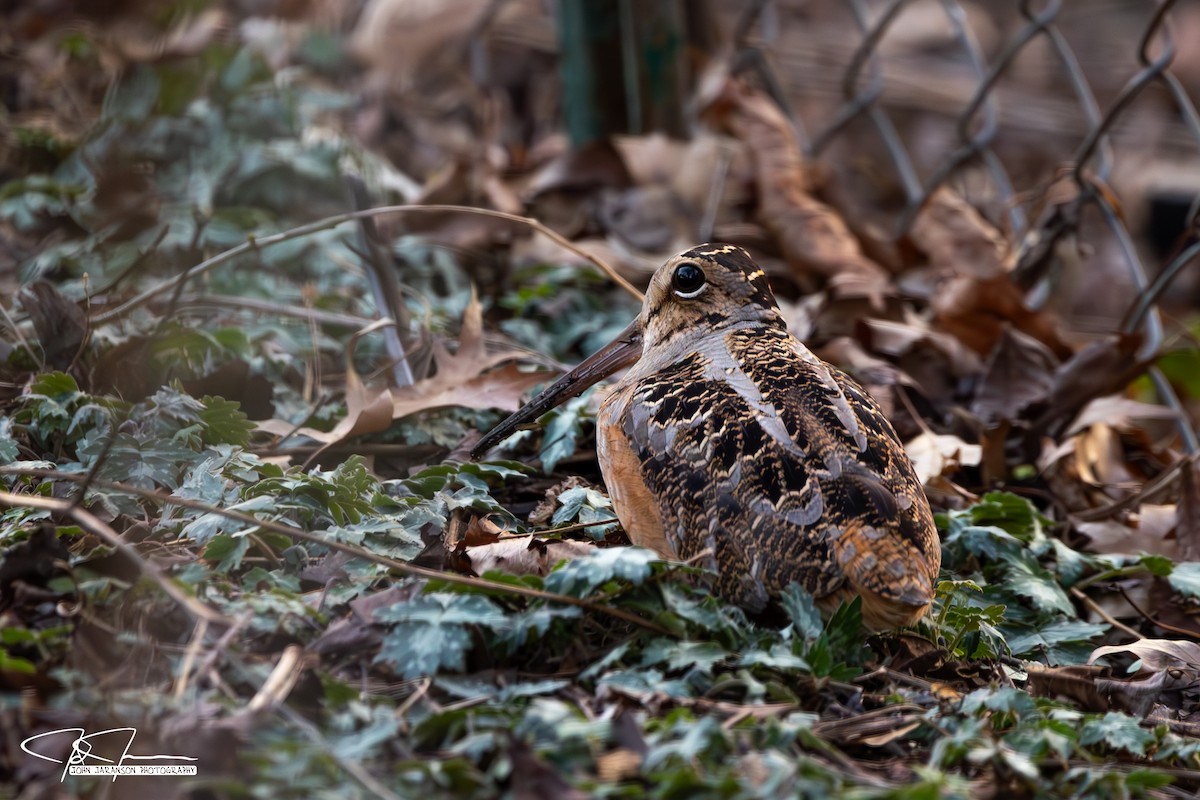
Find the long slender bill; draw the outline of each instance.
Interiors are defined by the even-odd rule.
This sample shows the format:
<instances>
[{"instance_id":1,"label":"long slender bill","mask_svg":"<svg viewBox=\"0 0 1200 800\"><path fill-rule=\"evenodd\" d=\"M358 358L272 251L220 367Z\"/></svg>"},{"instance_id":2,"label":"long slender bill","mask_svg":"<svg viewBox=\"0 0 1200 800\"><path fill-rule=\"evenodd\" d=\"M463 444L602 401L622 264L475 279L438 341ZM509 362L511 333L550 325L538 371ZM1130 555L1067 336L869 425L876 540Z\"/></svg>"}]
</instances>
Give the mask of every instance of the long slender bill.
<instances>
[{"instance_id":1,"label":"long slender bill","mask_svg":"<svg viewBox=\"0 0 1200 800\"><path fill-rule=\"evenodd\" d=\"M636 362L642 356L642 335L637 319L612 341L546 388L528 403L488 432L472 449L472 457L477 458L527 423L535 420L570 397L578 396L585 390L611 374Z\"/></svg>"}]
</instances>

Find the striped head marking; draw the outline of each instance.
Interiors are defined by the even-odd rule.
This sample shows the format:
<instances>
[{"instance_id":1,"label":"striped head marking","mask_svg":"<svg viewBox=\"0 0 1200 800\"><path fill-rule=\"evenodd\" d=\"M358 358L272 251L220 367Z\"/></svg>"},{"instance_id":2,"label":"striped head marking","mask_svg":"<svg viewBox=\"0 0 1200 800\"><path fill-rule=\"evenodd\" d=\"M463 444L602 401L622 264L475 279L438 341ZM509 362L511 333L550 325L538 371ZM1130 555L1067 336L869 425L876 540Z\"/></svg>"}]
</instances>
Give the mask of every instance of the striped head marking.
<instances>
[{"instance_id":1,"label":"striped head marking","mask_svg":"<svg viewBox=\"0 0 1200 800\"><path fill-rule=\"evenodd\" d=\"M737 322L757 322L769 325L783 325L778 306L763 271L741 247L725 244L704 244L686 251L666 261L656 272L649 284L640 318L646 349L682 335L691 337L722 329Z\"/></svg>"}]
</instances>

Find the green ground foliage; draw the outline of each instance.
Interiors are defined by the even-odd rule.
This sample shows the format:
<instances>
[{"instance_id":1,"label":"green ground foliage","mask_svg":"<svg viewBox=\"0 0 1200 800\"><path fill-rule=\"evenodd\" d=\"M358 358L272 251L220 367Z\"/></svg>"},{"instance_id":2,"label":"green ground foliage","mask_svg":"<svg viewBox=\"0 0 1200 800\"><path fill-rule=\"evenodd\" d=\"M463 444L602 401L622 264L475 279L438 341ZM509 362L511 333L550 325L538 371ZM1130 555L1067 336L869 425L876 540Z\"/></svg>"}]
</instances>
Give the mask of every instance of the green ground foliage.
<instances>
[{"instance_id":1,"label":"green ground foliage","mask_svg":"<svg viewBox=\"0 0 1200 800\"><path fill-rule=\"evenodd\" d=\"M527 374L550 359L575 360L604 343L634 315L638 305L590 267L438 246L401 224L377 235L388 263L398 266L409 319L403 332L416 376L404 414L368 429L365 410L389 360L379 330L350 341L377 316L365 287L368 244L358 223L320 221L354 208L345 176L353 173L383 202L401 201L389 163L335 124L356 107L329 34L307 32L281 69L261 47L220 35L191 55L125 64L96 97L95 118L75 132L16 125L14 171L0 188L0 226L23 254L8 282L28 288L5 306L0 435L0 715L5 721L2 780L29 792L57 784L62 766L25 758L16 745L36 731L136 726L137 751L195 756L199 775L153 785L161 797L686 798L878 798L1183 796L1200 786L1200 740L1193 735L1200 657L1188 619L1200 595L1200 562L1133 547L1092 547L1071 504L1037 461L1037 449L1071 442L1080 430L1032 424L1047 404L1020 405L988 475L968 463L934 496L944 555L935 608L917 628L868 636L853 603L823 622L810 596L792 586L772 618L753 618L711 594L705 571L626 546L595 468L592 394L566 404L482 463L467 461L463 444L501 419L487 376ZM1130 477L1196 480L1185 457L1173 465L1138 427L1138 447L1110 439ZM102 43L72 28L55 45L68 71L103 71ZM542 567L521 575L479 566L484 549L510 543ZM1162 362L1190 402L1197 352L1185 335ZM1194 534L1195 497L1160 498L1180 539ZM450 403L427 387L461 369ZM100 792L107 780L67 778L71 793ZM945 413L924 422L965 438ZM1158 399L1148 381L1133 386L1146 407Z\"/></svg>"}]
</instances>

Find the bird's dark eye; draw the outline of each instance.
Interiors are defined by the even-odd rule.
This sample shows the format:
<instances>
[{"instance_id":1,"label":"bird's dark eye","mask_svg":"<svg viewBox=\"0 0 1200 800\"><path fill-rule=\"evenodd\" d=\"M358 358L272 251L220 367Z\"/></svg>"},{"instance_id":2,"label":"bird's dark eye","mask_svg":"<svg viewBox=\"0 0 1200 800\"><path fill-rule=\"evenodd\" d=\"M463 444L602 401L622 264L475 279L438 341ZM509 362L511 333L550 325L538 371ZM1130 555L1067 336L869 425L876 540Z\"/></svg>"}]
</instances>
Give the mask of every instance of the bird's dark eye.
<instances>
[{"instance_id":1,"label":"bird's dark eye","mask_svg":"<svg viewBox=\"0 0 1200 800\"><path fill-rule=\"evenodd\" d=\"M680 297L689 298L695 297L706 286L706 277L704 272L696 263L686 262L677 266L673 274L672 282L675 293Z\"/></svg>"}]
</instances>

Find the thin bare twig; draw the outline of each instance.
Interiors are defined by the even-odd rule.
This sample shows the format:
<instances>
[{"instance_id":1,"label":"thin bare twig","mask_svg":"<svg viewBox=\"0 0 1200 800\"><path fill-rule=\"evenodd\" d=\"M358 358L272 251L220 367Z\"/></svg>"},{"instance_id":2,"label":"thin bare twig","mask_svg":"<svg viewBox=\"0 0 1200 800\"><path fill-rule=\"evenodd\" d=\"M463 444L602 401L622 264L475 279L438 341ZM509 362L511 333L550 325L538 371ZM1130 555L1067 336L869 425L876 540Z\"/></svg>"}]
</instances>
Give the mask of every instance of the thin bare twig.
<instances>
[{"instance_id":1,"label":"thin bare twig","mask_svg":"<svg viewBox=\"0 0 1200 800\"><path fill-rule=\"evenodd\" d=\"M371 324L375 320L363 316L293 305L285 305L273 300L239 297L231 295L194 293L182 295L177 308L178 312L194 309L227 311L231 308L235 308L277 316L286 316L310 320L319 324L334 325L355 329Z\"/></svg>"},{"instance_id":2,"label":"thin bare twig","mask_svg":"<svg viewBox=\"0 0 1200 800\"><path fill-rule=\"evenodd\" d=\"M192 500L114 482L96 480L94 486L160 503L216 514L296 539L321 545L386 567L395 573L505 594L521 596L575 606L624 621L661 635L671 635L669 629L626 610L602 605L587 599L568 596L520 585L509 584L421 567L377 554L363 548L268 520L262 520L241 512L219 508ZM131 556L149 568L172 597L181 597L212 614L216 614L180 592L152 564L142 561L135 550L102 522L82 509L71 510L65 501L0 492L0 504L43 508L86 515L105 528L123 551L131 551ZM81 482L85 476L54 470L0 467L0 474L26 475ZM218 615L209 621L229 622Z\"/></svg>"},{"instance_id":3,"label":"thin bare twig","mask_svg":"<svg viewBox=\"0 0 1200 800\"><path fill-rule=\"evenodd\" d=\"M1124 498L1114 501L1102 506L1070 513L1076 519L1082 521L1094 521L1106 519L1120 511L1141 503L1148 503L1155 496L1167 488L1178 476L1179 472L1184 465L1193 459L1189 457L1181 457L1156 476L1150 481L1144 484L1139 491Z\"/></svg>"},{"instance_id":4,"label":"thin bare twig","mask_svg":"<svg viewBox=\"0 0 1200 800\"><path fill-rule=\"evenodd\" d=\"M373 218L366 217L359 220L359 236L360 250L356 250L366 267L365 272L377 309L381 315L390 316L396 324L385 328L383 334L385 345L391 364L393 385L400 387L412 385L415 381L401 333L409 332L410 320L396 272L394 261L375 225ZM355 175L347 175L345 179L353 197L356 210L366 210L372 205L369 193L362 179Z\"/></svg>"},{"instance_id":5,"label":"thin bare twig","mask_svg":"<svg viewBox=\"0 0 1200 800\"><path fill-rule=\"evenodd\" d=\"M208 632L209 625L206 620L201 620L195 627L185 652L185 656L179 668L179 674L173 695L177 700L183 697L186 691L193 666L196 662L201 648Z\"/></svg>"},{"instance_id":6,"label":"thin bare twig","mask_svg":"<svg viewBox=\"0 0 1200 800\"><path fill-rule=\"evenodd\" d=\"M1152 616L1144 610L1131 598L1126 590L1122 586L1118 585L1117 590L1131 607L1146 620L1157 627L1175 634L1183 635L1196 640L1200 640L1200 631L1193 630L1182 628L1163 622Z\"/></svg>"},{"instance_id":7,"label":"thin bare twig","mask_svg":"<svg viewBox=\"0 0 1200 800\"><path fill-rule=\"evenodd\" d=\"M1072 596L1084 603L1088 608L1099 616L1106 622L1136 640L1140 641L1146 638L1135 630L1119 621L1110 615L1091 598L1076 587L1071 587L1070 591Z\"/></svg>"},{"instance_id":8,"label":"thin bare twig","mask_svg":"<svg viewBox=\"0 0 1200 800\"><path fill-rule=\"evenodd\" d=\"M585 259L603 272L618 285L640 301L643 294L620 275L602 259L577 246L560 234L534 219L495 210L454 205L435 205L408 204L380 207L336 215L261 238L252 237L246 242L209 258L177 276L156 286L146 290L111 310L97 314L92 321L94 326L118 320L162 294L239 256L267 247L330 229L347 222L394 213L458 212L502 219L524 225L549 238L563 248Z\"/></svg>"},{"instance_id":9,"label":"thin bare twig","mask_svg":"<svg viewBox=\"0 0 1200 800\"><path fill-rule=\"evenodd\" d=\"M122 536L93 514L70 501L47 497L14 494L0 489L0 504L11 507L25 507L42 509L68 516L81 526L116 549L137 566L140 572L152 580L197 622L203 621L223 625L230 624L225 617L184 592L161 571L158 566L143 558L134 547L124 540ZM61 472L62 477L78 482L84 482L88 476ZM100 485L108 482L94 481L95 485ZM21 474L18 470L8 474Z\"/></svg>"},{"instance_id":10,"label":"thin bare twig","mask_svg":"<svg viewBox=\"0 0 1200 800\"><path fill-rule=\"evenodd\" d=\"M388 787L376 778L358 761L343 755L314 725L295 711L285 706L280 706L275 709L278 714L302 731L312 742L320 748L347 773L356 780L373 795L384 800L402 800L400 796L391 791Z\"/></svg>"}]
</instances>

